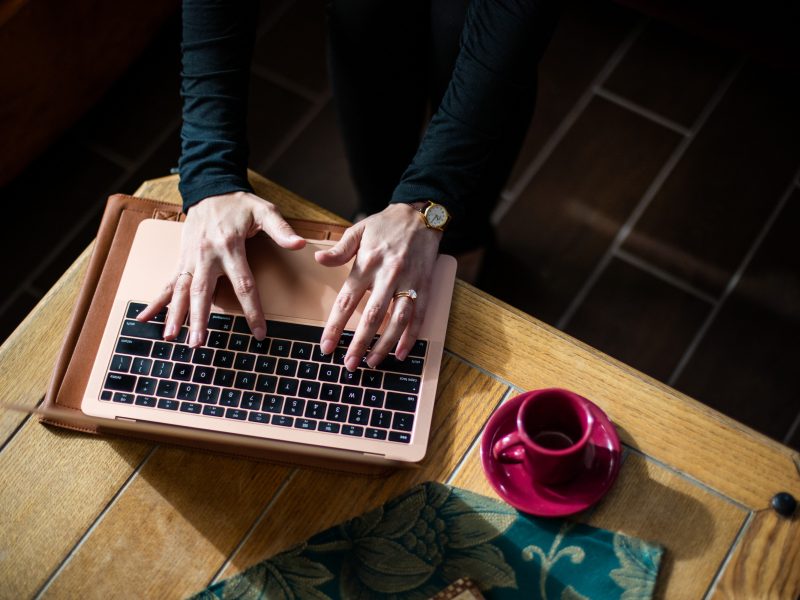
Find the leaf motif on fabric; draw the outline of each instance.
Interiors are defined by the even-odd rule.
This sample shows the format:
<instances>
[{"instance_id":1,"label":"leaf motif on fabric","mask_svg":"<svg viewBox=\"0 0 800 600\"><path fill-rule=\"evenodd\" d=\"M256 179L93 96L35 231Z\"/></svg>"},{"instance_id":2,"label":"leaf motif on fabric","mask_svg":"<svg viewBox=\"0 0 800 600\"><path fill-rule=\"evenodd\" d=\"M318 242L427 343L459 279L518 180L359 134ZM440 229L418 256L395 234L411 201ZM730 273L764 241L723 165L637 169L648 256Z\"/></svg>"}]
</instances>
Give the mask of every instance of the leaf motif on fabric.
<instances>
[{"instance_id":1,"label":"leaf motif on fabric","mask_svg":"<svg viewBox=\"0 0 800 600\"><path fill-rule=\"evenodd\" d=\"M646 543L641 540L616 533L613 539L613 549L620 563L620 567L609 572L611 579L624 590L620 600L635 600L651 598L655 586L662 549Z\"/></svg>"},{"instance_id":2,"label":"leaf motif on fabric","mask_svg":"<svg viewBox=\"0 0 800 600\"><path fill-rule=\"evenodd\" d=\"M447 519L447 531L449 538L449 546L457 549L468 548L488 542L503 534L514 522L516 515L512 515L493 513L466 513Z\"/></svg>"},{"instance_id":3,"label":"leaf motif on fabric","mask_svg":"<svg viewBox=\"0 0 800 600\"><path fill-rule=\"evenodd\" d=\"M370 537L359 540L355 548L357 561L378 573L384 573L388 575L410 576L422 574L430 575L433 570L432 566L404 548L401 544L385 538Z\"/></svg>"},{"instance_id":4,"label":"leaf motif on fabric","mask_svg":"<svg viewBox=\"0 0 800 600\"><path fill-rule=\"evenodd\" d=\"M291 587L305 586L303 587L317 586L321 585L333 579L333 574L322 564L303 556L280 557L280 556L275 558L272 562L275 567L287 581Z\"/></svg>"},{"instance_id":5,"label":"leaf motif on fabric","mask_svg":"<svg viewBox=\"0 0 800 600\"><path fill-rule=\"evenodd\" d=\"M463 489L453 488L448 501L441 509L440 514L443 518L453 518L459 515L475 512L482 513L494 513L511 516L515 518L518 517L517 511L507 504Z\"/></svg>"},{"instance_id":6,"label":"leaf motif on fabric","mask_svg":"<svg viewBox=\"0 0 800 600\"><path fill-rule=\"evenodd\" d=\"M454 489L447 485L437 482L427 482L421 486L424 487L427 499L427 503L434 508L438 509L444 505L454 491Z\"/></svg>"},{"instance_id":7,"label":"leaf motif on fabric","mask_svg":"<svg viewBox=\"0 0 800 600\"><path fill-rule=\"evenodd\" d=\"M224 581L222 586L218 593L219 598L223 600L255 600L261 597L266 586L269 574L264 566L260 564L247 570L236 576Z\"/></svg>"},{"instance_id":8,"label":"leaf motif on fabric","mask_svg":"<svg viewBox=\"0 0 800 600\"><path fill-rule=\"evenodd\" d=\"M562 600L589 600L589 597L583 595L578 592L571 586L566 586L562 591L560 598Z\"/></svg>"},{"instance_id":9,"label":"leaf motif on fabric","mask_svg":"<svg viewBox=\"0 0 800 600\"><path fill-rule=\"evenodd\" d=\"M380 523L384 516L384 507L382 506L375 509L348 521L340 526L340 529L348 539L355 539L366 536L371 534L374 528Z\"/></svg>"},{"instance_id":10,"label":"leaf motif on fabric","mask_svg":"<svg viewBox=\"0 0 800 600\"><path fill-rule=\"evenodd\" d=\"M418 486L410 493L402 497L398 501L387 504L380 522L375 525L370 534L372 536L388 538L398 538L410 530L419 518L422 510L427 504L425 488Z\"/></svg>"},{"instance_id":11,"label":"leaf motif on fabric","mask_svg":"<svg viewBox=\"0 0 800 600\"><path fill-rule=\"evenodd\" d=\"M500 549L488 543L471 548L461 550L456 554L448 556L442 568L442 573L446 579L452 581L461 577L468 577L474 580L484 592L496 587L500 587L517 589L516 575L513 569L507 562Z\"/></svg>"}]
</instances>

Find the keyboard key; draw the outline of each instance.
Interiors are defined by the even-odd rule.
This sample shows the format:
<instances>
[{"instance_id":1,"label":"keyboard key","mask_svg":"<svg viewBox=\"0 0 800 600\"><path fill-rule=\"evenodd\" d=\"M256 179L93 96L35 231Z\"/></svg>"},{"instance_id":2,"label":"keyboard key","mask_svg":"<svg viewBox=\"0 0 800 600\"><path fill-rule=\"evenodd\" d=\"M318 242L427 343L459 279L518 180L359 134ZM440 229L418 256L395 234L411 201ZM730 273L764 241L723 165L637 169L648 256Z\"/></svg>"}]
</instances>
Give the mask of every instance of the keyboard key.
<instances>
[{"instance_id":1,"label":"keyboard key","mask_svg":"<svg viewBox=\"0 0 800 600\"><path fill-rule=\"evenodd\" d=\"M157 403L157 399L155 397L151 396L137 395L136 397L135 404L140 406L151 407L156 407Z\"/></svg>"},{"instance_id":2,"label":"keyboard key","mask_svg":"<svg viewBox=\"0 0 800 600\"><path fill-rule=\"evenodd\" d=\"M264 424L269 424L270 420L270 415L265 413L257 412L250 412L248 418L249 421Z\"/></svg>"},{"instance_id":3,"label":"keyboard key","mask_svg":"<svg viewBox=\"0 0 800 600\"><path fill-rule=\"evenodd\" d=\"M213 406L205 405L202 410L202 414L209 416L220 417L224 416L225 408L218 406Z\"/></svg>"},{"instance_id":4,"label":"keyboard key","mask_svg":"<svg viewBox=\"0 0 800 600\"><path fill-rule=\"evenodd\" d=\"M322 353L319 345L315 344L313 348L312 357L312 361L320 363L330 363L332 359L332 353L326 354Z\"/></svg>"},{"instance_id":5,"label":"keyboard key","mask_svg":"<svg viewBox=\"0 0 800 600\"><path fill-rule=\"evenodd\" d=\"M344 331L340 337L337 346L344 348L348 348L352 341L355 332L351 331Z\"/></svg>"},{"instance_id":6,"label":"keyboard key","mask_svg":"<svg viewBox=\"0 0 800 600\"><path fill-rule=\"evenodd\" d=\"M305 416L310 417L316 419L321 419L325 417L326 408L326 404L324 402L314 401L308 401L306 407Z\"/></svg>"},{"instance_id":7,"label":"keyboard key","mask_svg":"<svg viewBox=\"0 0 800 600\"><path fill-rule=\"evenodd\" d=\"M241 408L249 410L260 410L263 396L259 393L255 392L246 392L242 400L241 404Z\"/></svg>"},{"instance_id":8,"label":"keyboard key","mask_svg":"<svg viewBox=\"0 0 800 600\"><path fill-rule=\"evenodd\" d=\"M305 401L300 399L294 398L288 398L285 403L283 413L288 415L297 416L302 416L305 405Z\"/></svg>"},{"instance_id":9,"label":"keyboard key","mask_svg":"<svg viewBox=\"0 0 800 600\"><path fill-rule=\"evenodd\" d=\"M105 401L110 401L112 398L113 394L111 391L105 390L101 392L100 396L100 400Z\"/></svg>"},{"instance_id":10,"label":"keyboard key","mask_svg":"<svg viewBox=\"0 0 800 600\"><path fill-rule=\"evenodd\" d=\"M160 323L140 322L133 319L124 319L122 328L121 335L139 338L143 338L153 340L162 340L164 335L164 324Z\"/></svg>"},{"instance_id":11,"label":"keyboard key","mask_svg":"<svg viewBox=\"0 0 800 600\"><path fill-rule=\"evenodd\" d=\"M246 335L240 334L232 334L228 346L228 350L241 351L247 351L249 345L249 341L250 337Z\"/></svg>"},{"instance_id":12,"label":"keyboard key","mask_svg":"<svg viewBox=\"0 0 800 600\"><path fill-rule=\"evenodd\" d=\"M244 390L251 390L255 387L256 375L252 373L242 372L237 372L234 384L234 387Z\"/></svg>"},{"instance_id":13,"label":"keyboard key","mask_svg":"<svg viewBox=\"0 0 800 600\"><path fill-rule=\"evenodd\" d=\"M128 372L132 363L132 357L118 354L115 354L112 358L110 369L112 371L124 373Z\"/></svg>"},{"instance_id":14,"label":"keyboard key","mask_svg":"<svg viewBox=\"0 0 800 600\"><path fill-rule=\"evenodd\" d=\"M291 427L293 423L294 419L290 417L283 415L273 415L271 422L274 425L289 427Z\"/></svg>"},{"instance_id":15,"label":"keyboard key","mask_svg":"<svg viewBox=\"0 0 800 600\"><path fill-rule=\"evenodd\" d=\"M203 403L212 404L216 404L219 396L220 391L218 388L206 386L202 386L198 397L198 401Z\"/></svg>"},{"instance_id":16,"label":"keyboard key","mask_svg":"<svg viewBox=\"0 0 800 600\"><path fill-rule=\"evenodd\" d=\"M345 348L338 347L334 350L332 363L338 365L344 365L344 359L347 353L347 349Z\"/></svg>"},{"instance_id":17,"label":"keyboard key","mask_svg":"<svg viewBox=\"0 0 800 600\"><path fill-rule=\"evenodd\" d=\"M168 399L159 399L158 402L157 407L162 409L171 410L178 410L179 404L177 401Z\"/></svg>"},{"instance_id":18,"label":"keyboard key","mask_svg":"<svg viewBox=\"0 0 800 600\"><path fill-rule=\"evenodd\" d=\"M317 379L319 369L318 365L311 362L307 362L303 361L305 362L300 362L298 370L298 374L301 378L306 379Z\"/></svg>"},{"instance_id":19,"label":"keyboard key","mask_svg":"<svg viewBox=\"0 0 800 600\"><path fill-rule=\"evenodd\" d=\"M235 377L235 372L231 370L225 369L217 369L214 380L214 385L224 387L228 387L233 385Z\"/></svg>"},{"instance_id":20,"label":"keyboard key","mask_svg":"<svg viewBox=\"0 0 800 600\"><path fill-rule=\"evenodd\" d=\"M181 344L176 344L173 349L172 360L182 362L190 362L192 354L192 349L188 346Z\"/></svg>"},{"instance_id":21,"label":"keyboard key","mask_svg":"<svg viewBox=\"0 0 800 600\"><path fill-rule=\"evenodd\" d=\"M214 354L214 350L209 348L199 347L194 352L191 362L195 364L204 365L211 365Z\"/></svg>"},{"instance_id":22,"label":"keyboard key","mask_svg":"<svg viewBox=\"0 0 800 600\"><path fill-rule=\"evenodd\" d=\"M332 402L338 402L341 394L341 386L333 384L322 384L322 392L320 398L327 401Z\"/></svg>"},{"instance_id":23,"label":"keyboard key","mask_svg":"<svg viewBox=\"0 0 800 600\"><path fill-rule=\"evenodd\" d=\"M276 360L273 356L259 355L255 361L254 370L260 373L270 374L274 372L276 364Z\"/></svg>"},{"instance_id":24,"label":"keyboard key","mask_svg":"<svg viewBox=\"0 0 800 600\"><path fill-rule=\"evenodd\" d=\"M401 392L405 392L417 394L419 392L420 382L420 378L410 375L399 375L391 373L385 373L383 389Z\"/></svg>"},{"instance_id":25,"label":"keyboard key","mask_svg":"<svg viewBox=\"0 0 800 600\"><path fill-rule=\"evenodd\" d=\"M197 398L199 387L198 385L190 383L184 383L179 386L176 395L177 399L189 401L195 401Z\"/></svg>"},{"instance_id":26,"label":"keyboard key","mask_svg":"<svg viewBox=\"0 0 800 600\"><path fill-rule=\"evenodd\" d=\"M383 407L384 398L385 394L383 391L373 390L367 389L365 392L363 403L366 407L367 406L375 408L379 408Z\"/></svg>"},{"instance_id":27,"label":"keyboard key","mask_svg":"<svg viewBox=\"0 0 800 600\"><path fill-rule=\"evenodd\" d=\"M299 386L299 382L297 379L285 378L280 378L277 391L281 394L286 395L296 395Z\"/></svg>"},{"instance_id":28,"label":"keyboard key","mask_svg":"<svg viewBox=\"0 0 800 600\"><path fill-rule=\"evenodd\" d=\"M215 367L232 368L235 356L234 352L223 350L217 350L215 353L213 364Z\"/></svg>"},{"instance_id":29,"label":"keyboard key","mask_svg":"<svg viewBox=\"0 0 800 600\"><path fill-rule=\"evenodd\" d=\"M339 434L340 429L340 425L336 423L328 422L321 422L318 427L318 431L329 433Z\"/></svg>"},{"instance_id":30,"label":"keyboard key","mask_svg":"<svg viewBox=\"0 0 800 600\"><path fill-rule=\"evenodd\" d=\"M288 357L290 352L291 342L281 339L273 339L270 349L270 353L275 356L282 357Z\"/></svg>"},{"instance_id":31,"label":"keyboard key","mask_svg":"<svg viewBox=\"0 0 800 600\"><path fill-rule=\"evenodd\" d=\"M178 385L176 382L167 380L160 380L158 386L156 393L157 396L167 398L173 398L176 396Z\"/></svg>"},{"instance_id":32,"label":"keyboard key","mask_svg":"<svg viewBox=\"0 0 800 600\"><path fill-rule=\"evenodd\" d=\"M361 404L362 396L363 392L360 388L350 387L345 387L342 394L341 401L345 403L359 405Z\"/></svg>"},{"instance_id":33,"label":"keyboard key","mask_svg":"<svg viewBox=\"0 0 800 600\"><path fill-rule=\"evenodd\" d=\"M404 443L410 443L411 439L410 433L403 432L391 431L389 434L389 441Z\"/></svg>"},{"instance_id":34,"label":"keyboard key","mask_svg":"<svg viewBox=\"0 0 800 600\"><path fill-rule=\"evenodd\" d=\"M283 404L283 397L275 395L268 395L264 397L262 408L263 411L272 412L280 412L282 408Z\"/></svg>"},{"instance_id":35,"label":"keyboard key","mask_svg":"<svg viewBox=\"0 0 800 600\"><path fill-rule=\"evenodd\" d=\"M136 381L136 377L134 376L115 373L109 373L106 378L104 388L115 391L128 392L133 392Z\"/></svg>"},{"instance_id":36,"label":"keyboard key","mask_svg":"<svg viewBox=\"0 0 800 600\"><path fill-rule=\"evenodd\" d=\"M209 384L213 382L215 371L215 369L211 367L206 367L201 365L196 367L192 378L192 382L204 384Z\"/></svg>"},{"instance_id":37,"label":"keyboard key","mask_svg":"<svg viewBox=\"0 0 800 600\"><path fill-rule=\"evenodd\" d=\"M326 418L331 421L338 422L342 422L346 421L347 415L347 407L341 404L329 404Z\"/></svg>"},{"instance_id":38,"label":"keyboard key","mask_svg":"<svg viewBox=\"0 0 800 600\"><path fill-rule=\"evenodd\" d=\"M149 375L153 360L147 358L143 358L139 357L139 358L134 359L130 372L133 374L142 375Z\"/></svg>"},{"instance_id":39,"label":"keyboard key","mask_svg":"<svg viewBox=\"0 0 800 600\"><path fill-rule=\"evenodd\" d=\"M340 374L340 367L331 365L325 365L320 369L319 378L320 380L328 382L338 382Z\"/></svg>"},{"instance_id":40,"label":"keyboard key","mask_svg":"<svg viewBox=\"0 0 800 600\"><path fill-rule=\"evenodd\" d=\"M174 368L172 377L177 380L182 381L190 381L194 367L188 364L184 363L177 363Z\"/></svg>"},{"instance_id":41,"label":"keyboard key","mask_svg":"<svg viewBox=\"0 0 800 600\"><path fill-rule=\"evenodd\" d=\"M219 404L224 406L231 407L239 407L239 403L241 395L241 391L237 390L229 389L223 389L220 395Z\"/></svg>"},{"instance_id":42,"label":"keyboard key","mask_svg":"<svg viewBox=\"0 0 800 600\"><path fill-rule=\"evenodd\" d=\"M243 420L247 419L247 411L242 410L234 408L228 408L225 413L225 417L230 419Z\"/></svg>"},{"instance_id":43,"label":"keyboard key","mask_svg":"<svg viewBox=\"0 0 800 600\"><path fill-rule=\"evenodd\" d=\"M259 354L265 354L269 351L269 347L271 342L270 338L266 338L262 340L258 340L253 337L250 341L249 352Z\"/></svg>"},{"instance_id":44,"label":"keyboard key","mask_svg":"<svg viewBox=\"0 0 800 600\"><path fill-rule=\"evenodd\" d=\"M250 328L245 317L241 316L236 316L234 322L233 331L237 333L250 335L252 333Z\"/></svg>"},{"instance_id":45,"label":"keyboard key","mask_svg":"<svg viewBox=\"0 0 800 600\"><path fill-rule=\"evenodd\" d=\"M124 337L120 337L116 346L115 352L123 354L135 355L136 356L149 356L152 348L152 342L147 340L139 339L135 339Z\"/></svg>"},{"instance_id":46,"label":"keyboard key","mask_svg":"<svg viewBox=\"0 0 800 600\"><path fill-rule=\"evenodd\" d=\"M223 349L227 348L229 340L229 334L223 331L210 331L209 334L207 344L210 348Z\"/></svg>"},{"instance_id":47,"label":"keyboard key","mask_svg":"<svg viewBox=\"0 0 800 600\"><path fill-rule=\"evenodd\" d=\"M151 375L155 377L162 378L169 378L171 375L173 365L172 363L160 360L156 360L151 371Z\"/></svg>"},{"instance_id":48,"label":"keyboard key","mask_svg":"<svg viewBox=\"0 0 800 600\"><path fill-rule=\"evenodd\" d=\"M369 420L370 410L366 408L360 407L353 407L350 411L348 419L348 423L359 425L365 425L369 424Z\"/></svg>"},{"instance_id":49,"label":"keyboard key","mask_svg":"<svg viewBox=\"0 0 800 600\"><path fill-rule=\"evenodd\" d=\"M312 348L312 344L295 341L292 347L291 353L291 357L295 359L303 360L307 360L311 356Z\"/></svg>"},{"instance_id":50,"label":"keyboard key","mask_svg":"<svg viewBox=\"0 0 800 600\"><path fill-rule=\"evenodd\" d=\"M256 358L255 354L238 353L234 364L234 368L238 370L249 371L253 370Z\"/></svg>"},{"instance_id":51,"label":"keyboard key","mask_svg":"<svg viewBox=\"0 0 800 600\"><path fill-rule=\"evenodd\" d=\"M295 424L295 428L298 428L308 430L316 430L317 422L312 420L306 419L296 419Z\"/></svg>"},{"instance_id":52,"label":"keyboard key","mask_svg":"<svg viewBox=\"0 0 800 600\"><path fill-rule=\"evenodd\" d=\"M152 395L156 393L157 385L159 381L153 378L144 377L140 377L137 382L136 389L136 393L146 395Z\"/></svg>"},{"instance_id":53,"label":"keyboard key","mask_svg":"<svg viewBox=\"0 0 800 600\"><path fill-rule=\"evenodd\" d=\"M318 396L320 388L320 382L303 380L302 379L298 395L301 397L309 399L316 399Z\"/></svg>"},{"instance_id":54,"label":"keyboard key","mask_svg":"<svg viewBox=\"0 0 800 600\"><path fill-rule=\"evenodd\" d=\"M113 402L129 404L133 404L135 399L134 395L130 393L116 392L113 397Z\"/></svg>"},{"instance_id":55,"label":"keyboard key","mask_svg":"<svg viewBox=\"0 0 800 600\"><path fill-rule=\"evenodd\" d=\"M321 338L323 327L277 321L267 320L267 331L269 336L273 337L298 340L304 342L318 343Z\"/></svg>"},{"instance_id":56,"label":"keyboard key","mask_svg":"<svg viewBox=\"0 0 800 600\"><path fill-rule=\"evenodd\" d=\"M370 424L372 427L376 427L385 429L389 429L391 422L391 417L392 413L388 411L384 410L373 410L371 419Z\"/></svg>"},{"instance_id":57,"label":"keyboard key","mask_svg":"<svg viewBox=\"0 0 800 600\"><path fill-rule=\"evenodd\" d=\"M180 412L186 412L194 414L199 414L202 412L203 406L194 402L182 402L180 405Z\"/></svg>"},{"instance_id":58,"label":"keyboard key","mask_svg":"<svg viewBox=\"0 0 800 600\"><path fill-rule=\"evenodd\" d=\"M343 425L342 428L341 433L345 435L357 437L363 436L364 428L359 426L351 425Z\"/></svg>"},{"instance_id":59,"label":"keyboard key","mask_svg":"<svg viewBox=\"0 0 800 600\"><path fill-rule=\"evenodd\" d=\"M143 303L130 302L127 309L126 318L133 319L144 309L147 305Z\"/></svg>"},{"instance_id":60,"label":"keyboard key","mask_svg":"<svg viewBox=\"0 0 800 600\"><path fill-rule=\"evenodd\" d=\"M427 340L417 340L412 348L409 353L409 356L425 357L427 348Z\"/></svg>"},{"instance_id":61,"label":"keyboard key","mask_svg":"<svg viewBox=\"0 0 800 600\"><path fill-rule=\"evenodd\" d=\"M258 375L255 389L260 392L265 393L272 393L276 391L277 387L278 378L276 376L268 375Z\"/></svg>"},{"instance_id":62,"label":"keyboard key","mask_svg":"<svg viewBox=\"0 0 800 600\"><path fill-rule=\"evenodd\" d=\"M411 431L413 427L414 418L413 414L397 412L394 415L392 426L392 429L404 431Z\"/></svg>"},{"instance_id":63,"label":"keyboard key","mask_svg":"<svg viewBox=\"0 0 800 600\"><path fill-rule=\"evenodd\" d=\"M372 388L380 389L382 385L383 374L377 371L365 369L362 374L362 386Z\"/></svg>"},{"instance_id":64,"label":"keyboard key","mask_svg":"<svg viewBox=\"0 0 800 600\"><path fill-rule=\"evenodd\" d=\"M386 400L386 409L403 411L412 413L415 412L417 405L417 397L409 394L389 393Z\"/></svg>"},{"instance_id":65,"label":"keyboard key","mask_svg":"<svg viewBox=\"0 0 800 600\"><path fill-rule=\"evenodd\" d=\"M387 432L381 429L367 428L365 431L365 437L373 439L384 440L387 438Z\"/></svg>"},{"instance_id":66,"label":"keyboard key","mask_svg":"<svg viewBox=\"0 0 800 600\"><path fill-rule=\"evenodd\" d=\"M354 386L359 385L362 373L362 369L359 368L352 372L351 372L346 369L343 369L341 374L340 381L341 383Z\"/></svg>"},{"instance_id":67,"label":"keyboard key","mask_svg":"<svg viewBox=\"0 0 800 600\"><path fill-rule=\"evenodd\" d=\"M188 337L189 332L189 328L185 326L182 326L179 331L179 332L174 341L180 344L185 344Z\"/></svg>"},{"instance_id":68,"label":"keyboard key","mask_svg":"<svg viewBox=\"0 0 800 600\"><path fill-rule=\"evenodd\" d=\"M171 356L173 344L168 342L158 342L154 343L152 352L151 357L158 359L169 359Z\"/></svg>"},{"instance_id":69,"label":"keyboard key","mask_svg":"<svg viewBox=\"0 0 800 600\"><path fill-rule=\"evenodd\" d=\"M276 370L277 374L282 376L289 377L294 377L297 372L297 361L289 359L280 359L277 364L277 368Z\"/></svg>"},{"instance_id":70,"label":"keyboard key","mask_svg":"<svg viewBox=\"0 0 800 600\"><path fill-rule=\"evenodd\" d=\"M413 375L421 375L423 370L424 362L422 358L410 356L403 361L398 360L395 356L390 354L375 368L384 371L390 371Z\"/></svg>"},{"instance_id":71,"label":"keyboard key","mask_svg":"<svg viewBox=\"0 0 800 600\"><path fill-rule=\"evenodd\" d=\"M231 331L233 324L234 316L217 313L210 313L207 329L212 330Z\"/></svg>"}]
</instances>

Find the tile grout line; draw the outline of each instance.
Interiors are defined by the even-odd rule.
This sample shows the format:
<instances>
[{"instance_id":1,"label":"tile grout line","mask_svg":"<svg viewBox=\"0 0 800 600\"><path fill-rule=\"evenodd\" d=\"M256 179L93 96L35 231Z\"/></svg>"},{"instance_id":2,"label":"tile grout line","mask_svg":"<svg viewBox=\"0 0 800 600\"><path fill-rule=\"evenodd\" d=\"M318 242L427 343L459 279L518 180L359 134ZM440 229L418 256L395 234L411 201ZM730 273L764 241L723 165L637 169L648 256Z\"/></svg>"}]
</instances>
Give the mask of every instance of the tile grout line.
<instances>
[{"instance_id":1,"label":"tile grout line","mask_svg":"<svg viewBox=\"0 0 800 600\"><path fill-rule=\"evenodd\" d=\"M207 586L213 585L232 562L235 557L250 538L258 526L266 516L293 479L300 469L295 468L289 473L258 516L239 542L216 572L212 576Z\"/></svg>"},{"instance_id":2,"label":"tile grout line","mask_svg":"<svg viewBox=\"0 0 800 600\"><path fill-rule=\"evenodd\" d=\"M788 446L789 443L796 432L800 426L800 411L799 411L795 418L787 433L784 437L782 441L783 444Z\"/></svg>"},{"instance_id":3,"label":"tile grout line","mask_svg":"<svg viewBox=\"0 0 800 600\"><path fill-rule=\"evenodd\" d=\"M293 81L289 78L270 69L256 64L252 64L250 70L251 74L301 97L310 103L314 104L320 101L328 92L323 92L317 93Z\"/></svg>"},{"instance_id":4,"label":"tile grout line","mask_svg":"<svg viewBox=\"0 0 800 600\"><path fill-rule=\"evenodd\" d=\"M594 91L597 96L615 104L627 110L683 136L687 136L691 135L691 130L657 113L626 98L600 86L597 86Z\"/></svg>"},{"instance_id":5,"label":"tile grout line","mask_svg":"<svg viewBox=\"0 0 800 600\"><path fill-rule=\"evenodd\" d=\"M619 249L615 252L614 257L619 259L658 279L663 281L684 292L711 305L715 304L717 300L709 294L695 287L690 283L670 273L623 249Z\"/></svg>"},{"instance_id":6,"label":"tile grout line","mask_svg":"<svg viewBox=\"0 0 800 600\"><path fill-rule=\"evenodd\" d=\"M725 288L706 319L700 327L681 358L667 382L667 384L674 387L674 383L678 379L696 351L711 325L727 299L738 284L745 271L794 191L795 187L793 181L783 194L760 230L748 251L745 255L738 267L729 280ZM800 168L797 174L800 175Z\"/></svg>"},{"instance_id":7,"label":"tile grout line","mask_svg":"<svg viewBox=\"0 0 800 600\"><path fill-rule=\"evenodd\" d=\"M521 193L526 188L566 135L591 101L595 94L594 90L606 80L621 61L635 41L641 34L649 20L643 18L620 44L564 118L555 130L548 138L533 160L523 172L513 186L503 191L500 199L491 216L491 223L496 226L511 208Z\"/></svg>"},{"instance_id":8,"label":"tile grout line","mask_svg":"<svg viewBox=\"0 0 800 600\"><path fill-rule=\"evenodd\" d=\"M2 315L24 290L29 285L39 276L77 235L102 209L108 199L103 197L83 215L40 262L7 298L5 302L0 305L0 315ZM109 185L109 192L113 193L153 156L160 147L180 125L182 120L179 116L167 126L162 134L156 137L154 141L142 154L138 160L133 163L131 170L125 171Z\"/></svg>"},{"instance_id":9,"label":"tile grout line","mask_svg":"<svg viewBox=\"0 0 800 600\"><path fill-rule=\"evenodd\" d=\"M713 579L703 599L711 599L714 592L726 569L732 558L735 551L743 539L746 532L749 528L755 517L755 511L749 511L744 520L739 530L733 543L727 553Z\"/></svg>"},{"instance_id":10,"label":"tile grout line","mask_svg":"<svg viewBox=\"0 0 800 600\"><path fill-rule=\"evenodd\" d=\"M608 248L560 318L556 326L559 329L564 330L597 281L610 263L612 258L621 247L658 192L669 177L698 133L720 102L742 68L741 60L731 71L706 105L691 129L690 134L684 137L666 161L644 193L626 221L622 225Z\"/></svg>"},{"instance_id":11,"label":"tile grout line","mask_svg":"<svg viewBox=\"0 0 800 600\"><path fill-rule=\"evenodd\" d=\"M123 494L137 477L146 463L160 446L160 444L155 444L134 470L128 477L124 484L117 490L107 504L53 572L33 597L34 600L40 600L52 584L60 575L65 569L72 558L80 549L86 541Z\"/></svg>"}]
</instances>

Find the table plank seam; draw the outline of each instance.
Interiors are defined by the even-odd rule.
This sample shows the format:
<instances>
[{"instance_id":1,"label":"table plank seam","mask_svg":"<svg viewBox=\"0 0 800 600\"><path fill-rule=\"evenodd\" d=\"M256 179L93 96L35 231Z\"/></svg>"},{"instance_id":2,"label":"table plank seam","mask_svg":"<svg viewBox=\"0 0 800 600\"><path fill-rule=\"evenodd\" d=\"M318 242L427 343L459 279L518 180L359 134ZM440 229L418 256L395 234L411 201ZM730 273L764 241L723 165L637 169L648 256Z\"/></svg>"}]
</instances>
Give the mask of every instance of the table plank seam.
<instances>
[{"instance_id":1,"label":"table plank seam","mask_svg":"<svg viewBox=\"0 0 800 600\"><path fill-rule=\"evenodd\" d=\"M266 503L264 508L250 526L228 556L214 573L209 580L207 586L213 585L226 570L239 552L244 546L262 521L270 511L299 471L296 467L289 473L270 499Z\"/></svg>"},{"instance_id":2,"label":"table plank seam","mask_svg":"<svg viewBox=\"0 0 800 600\"><path fill-rule=\"evenodd\" d=\"M40 600L52 584L61 574L68 565L72 558L76 554L120 498L137 477L146 463L160 446L160 444L155 444L131 473L123 484L114 494L80 538L70 550L52 573L33 596L33 600Z\"/></svg>"},{"instance_id":3,"label":"table plank seam","mask_svg":"<svg viewBox=\"0 0 800 600\"><path fill-rule=\"evenodd\" d=\"M460 355L446 348L444 350L444 354L449 355L494 380L520 393L524 392L525 390L519 386L514 384L507 380L492 373L483 367Z\"/></svg>"},{"instance_id":4,"label":"table plank seam","mask_svg":"<svg viewBox=\"0 0 800 600\"><path fill-rule=\"evenodd\" d=\"M7 438L0 443L0 454L2 453L23 427L26 425L33 415L30 413L27 414L7 437ZM41 404L42 400L37 403L37 407Z\"/></svg>"},{"instance_id":5,"label":"table plank seam","mask_svg":"<svg viewBox=\"0 0 800 600\"><path fill-rule=\"evenodd\" d=\"M744 538L747 531L755 518L756 511L748 511L733 543L730 547L717 572L712 580L706 593L703 600L711 600L718 584L721 579L734 555L737 548Z\"/></svg>"}]
</instances>

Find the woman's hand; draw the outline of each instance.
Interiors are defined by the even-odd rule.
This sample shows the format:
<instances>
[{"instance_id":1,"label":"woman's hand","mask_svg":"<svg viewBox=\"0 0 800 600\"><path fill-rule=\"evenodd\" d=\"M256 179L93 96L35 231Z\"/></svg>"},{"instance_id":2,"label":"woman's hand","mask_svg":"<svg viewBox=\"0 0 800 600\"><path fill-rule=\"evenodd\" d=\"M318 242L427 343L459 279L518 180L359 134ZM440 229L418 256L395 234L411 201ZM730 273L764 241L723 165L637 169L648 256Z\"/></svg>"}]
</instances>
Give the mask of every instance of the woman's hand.
<instances>
[{"instance_id":1,"label":"woman's hand","mask_svg":"<svg viewBox=\"0 0 800 600\"><path fill-rule=\"evenodd\" d=\"M188 310L190 317L189 347L197 347L204 343L213 295L219 277L225 274L230 280L253 335L260 340L266 336L266 325L258 290L246 257L245 240L264 230L282 248L299 249L305 245L305 240L296 234L272 203L246 192L235 193L209 197L191 208L183 225L180 257L175 276L166 285L160 296L146 307L136 318L141 321L149 320L169 303L169 308L164 331L164 338L170 340L177 336Z\"/></svg>"},{"instance_id":2,"label":"woman's hand","mask_svg":"<svg viewBox=\"0 0 800 600\"><path fill-rule=\"evenodd\" d=\"M316 252L315 259L325 266L340 266L355 256L355 261L348 277L338 295L322 335L321 352L328 354L335 348L348 320L367 290L371 293L345 357L345 367L352 372L356 369L389 310L391 315L385 331L366 359L369 366L374 368L397 346L395 353L398 359L404 360L413 346L421 327L429 296L431 275L437 255L441 232L426 227L416 210L408 204L391 204L386 209L350 227L339 242L330 250ZM414 289L418 293L416 301L404 296L393 300L394 293Z\"/></svg>"}]
</instances>

